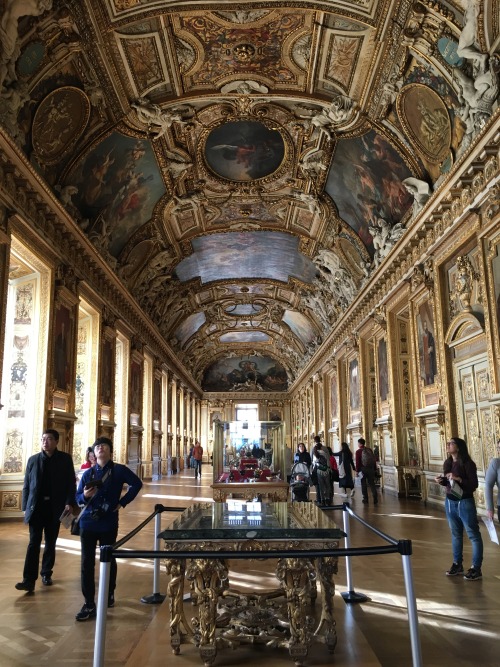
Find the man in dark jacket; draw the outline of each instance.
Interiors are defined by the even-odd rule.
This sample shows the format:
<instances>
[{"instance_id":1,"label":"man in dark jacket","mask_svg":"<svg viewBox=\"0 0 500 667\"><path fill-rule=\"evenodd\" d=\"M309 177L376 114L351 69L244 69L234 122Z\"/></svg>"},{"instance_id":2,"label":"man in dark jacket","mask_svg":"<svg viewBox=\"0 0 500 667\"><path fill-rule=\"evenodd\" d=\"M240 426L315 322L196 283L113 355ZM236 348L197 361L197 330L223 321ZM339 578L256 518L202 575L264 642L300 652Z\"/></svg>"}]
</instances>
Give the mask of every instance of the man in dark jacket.
<instances>
[{"instance_id":1,"label":"man in dark jacket","mask_svg":"<svg viewBox=\"0 0 500 667\"><path fill-rule=\"evenodd\" d=\"M75 474L72 458L69 454L58 450L59 433L53 429L47 429L42 433L41 452L30 457L26 469L23 489L22 508L25 513L24 520L29 526L29 542L26 555L22 581L16 584L14 588L30 593L34 591L38 573L41 542L44 534L45 546L42 559L41 573L43 585L52 586L52 574L55 561L55 549L60 526L60 517L64 510L71 511L76 502L75 497Z\"/></svg>"}]
</instances>

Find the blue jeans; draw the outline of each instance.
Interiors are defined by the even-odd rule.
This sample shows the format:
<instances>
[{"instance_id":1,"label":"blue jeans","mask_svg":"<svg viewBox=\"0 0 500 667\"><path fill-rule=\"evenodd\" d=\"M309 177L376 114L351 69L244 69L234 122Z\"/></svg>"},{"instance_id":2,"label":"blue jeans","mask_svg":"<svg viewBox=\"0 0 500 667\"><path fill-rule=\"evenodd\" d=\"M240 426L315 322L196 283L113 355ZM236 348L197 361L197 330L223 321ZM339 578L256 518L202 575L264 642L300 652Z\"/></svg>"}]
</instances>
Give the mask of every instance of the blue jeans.
<instances>
[{"instance_id":1,"label":"blue jeans","mask_svg":"<svg viewBox=\"0 0 500 667\"><path fill-rule=\"evenodd\" d=\"M483 558L483 543L479 528L475 503L474 498L468 498L457 501L453 501L446 497L445 506L446 514L452 537L453 562L461 564L463 560L463 530L465 529L472 545L472 566L477 569L481 567Z\"/></svg>"}]
</instances>

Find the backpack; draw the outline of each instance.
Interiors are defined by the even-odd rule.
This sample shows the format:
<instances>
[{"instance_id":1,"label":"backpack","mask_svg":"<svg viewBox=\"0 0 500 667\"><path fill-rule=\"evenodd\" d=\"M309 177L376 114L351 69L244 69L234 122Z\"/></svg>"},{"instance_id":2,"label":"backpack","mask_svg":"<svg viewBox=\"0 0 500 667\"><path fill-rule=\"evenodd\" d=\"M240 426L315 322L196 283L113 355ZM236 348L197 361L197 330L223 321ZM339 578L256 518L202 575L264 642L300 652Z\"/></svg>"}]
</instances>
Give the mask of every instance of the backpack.
<instances>
[{"instance_id":1,"label":"backpack","mask_svg":"<svg viewBox=\"0 0 500 667\"><path fill-rule=\"evenodd\" d=\"M364 446L362 450L361 463L362 467L371 468L376 468L376 459L374 453L372 449L366 446Z\"/></svg>"}]
</instances>

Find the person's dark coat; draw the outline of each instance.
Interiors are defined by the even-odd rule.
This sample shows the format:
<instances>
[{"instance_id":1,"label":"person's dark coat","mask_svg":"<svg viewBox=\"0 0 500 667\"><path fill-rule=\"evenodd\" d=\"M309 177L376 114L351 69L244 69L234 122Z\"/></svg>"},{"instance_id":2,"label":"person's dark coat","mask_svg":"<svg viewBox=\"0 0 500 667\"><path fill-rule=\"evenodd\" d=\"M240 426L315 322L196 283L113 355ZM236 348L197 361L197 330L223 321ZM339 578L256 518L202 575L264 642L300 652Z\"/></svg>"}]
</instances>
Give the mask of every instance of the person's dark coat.
<instances>
[{"instance_id":1,"label":"person's dark coat","mask_svg":"<svg viewBox=\"0 0 500 667\"><path fill-rule=\"evenodd\" d=\"M76 478L72 458L69 454L56 449L51 458L54 459L50 462L51 480L51 491L50 500L54 516L60 516L66 505L76 505L75 495L76 491ZM29 458L26 469L22 497L22 509L25 513L24 522L28 524L38 502L43 471L44 457L48 458L42 451Z\"/></svg>"}]
</instances>

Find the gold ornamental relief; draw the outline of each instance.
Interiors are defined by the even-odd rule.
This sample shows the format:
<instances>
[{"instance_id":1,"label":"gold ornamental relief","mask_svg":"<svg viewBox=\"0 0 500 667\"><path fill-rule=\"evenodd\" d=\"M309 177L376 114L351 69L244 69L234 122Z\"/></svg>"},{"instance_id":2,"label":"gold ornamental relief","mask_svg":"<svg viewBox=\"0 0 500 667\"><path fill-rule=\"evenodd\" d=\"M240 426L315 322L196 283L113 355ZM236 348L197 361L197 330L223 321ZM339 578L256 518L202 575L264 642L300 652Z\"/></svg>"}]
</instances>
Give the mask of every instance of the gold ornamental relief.
<instances>
[{"instance_id":1,"label":"gold ornamental relief","mask_svg":"<svg viewBox=\"0 0 500 667\"><path fill-rule=\"evenodd\" d=\"M427 86L420 84L411 84L403 88L397 100L397 113L400 121L411 142L419 153L427 160L434 164L440 164L449 156L452 137L451 123L447 109L444 103L436 92Z\"/></svg>"},{"instance_id":2,"label":"gold ornamental relief","mask_svg":"<svg viewBox=\"0 0 500 667\"><path fill-rule=\"evenodd\" d=\"M90 116L90 102L86 94L81 90L75 87L68 86L54 90L42 100L35 114L32 130L32 139L34 150L39 160L47 165L56 164L73 148L85 130Z\"/></svg>"}]
</instances>

